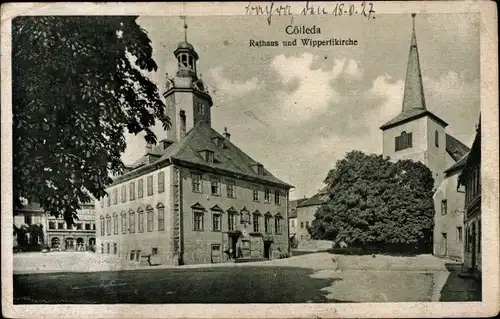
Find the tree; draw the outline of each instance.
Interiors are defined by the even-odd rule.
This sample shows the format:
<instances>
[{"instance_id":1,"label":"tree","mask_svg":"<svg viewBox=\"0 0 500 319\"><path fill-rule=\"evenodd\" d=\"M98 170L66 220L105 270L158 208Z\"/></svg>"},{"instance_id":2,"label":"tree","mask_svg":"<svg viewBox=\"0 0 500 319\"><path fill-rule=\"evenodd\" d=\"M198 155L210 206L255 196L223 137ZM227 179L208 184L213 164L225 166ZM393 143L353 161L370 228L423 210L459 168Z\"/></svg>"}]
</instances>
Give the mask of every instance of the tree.
<instances>
[{"instance_id":1,"label":"tree","mask_svg":"<svg viewBox=\"0 0 500 319\"><path fill-rule=\"evenodd\" d=\"M25 16L15 18L12 23L13 125L13 169L14 203L19 207L21 197L40 204L44 210L55 216L63 215L67 222L72 223L81 204L90 201L90 194L98 199L106 194L105 189L112 181L109 174L121 174L125 168L120 156L126 148L124 132L136 134L144 131L146 142L156 144L156 137L151 128L158 119L166 130L170 124L156 86L142 72L157 71L157 66L152 57L152 48L147 34L136 22L136 16L87 16L83 17L67 16Z\"/></svg>"},{"instance_id":2,"label":"tree","mask_svg":"<svg viewBox=\"0 0 500 319\"><path fill-rule=\"evenodd\" d=\"M426 248L432 236L434 210L433 205L433 179L431 171L422 163L409 160L404 160L394 163L380 155L368 155L358 151L351 151L345 158L338 161L335 168L329 171L325 180L328 199L318 210L315 214L315 218L309 230L313 238L347 242L354 246L372 246L404 250Z\"/></svg>"}]
</instances>

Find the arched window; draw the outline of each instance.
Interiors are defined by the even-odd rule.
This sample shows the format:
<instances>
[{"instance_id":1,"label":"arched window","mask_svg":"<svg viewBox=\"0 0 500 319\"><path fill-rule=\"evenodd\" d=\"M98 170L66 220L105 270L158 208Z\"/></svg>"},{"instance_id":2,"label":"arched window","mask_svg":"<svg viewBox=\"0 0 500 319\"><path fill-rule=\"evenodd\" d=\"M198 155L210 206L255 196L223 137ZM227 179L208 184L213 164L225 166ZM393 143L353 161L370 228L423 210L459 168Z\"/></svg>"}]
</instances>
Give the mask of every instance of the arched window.
<instances>
[{"instance_id":1,"label":"arched window","mask_svg":"<svg viewBox=\"0 0 500 319\"><path fill-rule=\"evenodd\" d=\"M143 208L138 208L137 212L138 222L138 232L140 233L144 232L144 213L142 209Z\"/></svg>"},{"instance_id":2,"label":"arched window","mask_svg":"<svg viewBox=\"0 0 500 319\"><path fill-rule=\"evenodd\" d=\"M102 216L100 216L100 223L101 233L100 231L101 236L104 236L105 234L105 218Z\"/></svg>"},{"instance_id":3,"label":"arched window","mask_svg":"<svg viewBox=\"0 0 500 319\"><path fill-rule=\"evenodd\" d=\"M121 216L121 230L122 234L125 234L127 229L127 219L126 212L124 211L122 211Z\"/></svg>"},{"instance_id":4,"label":"arched window","mask_svg":"<svg viewBox=\"0 0 500 319\"><path fill-rule=\"evenodd\" d=\"M395 139L395 151L397 151L412 147L412 133L408 133L404 131L403 131L400 136L396 136Z\"/></svg>"},{"instance_id":5,"label":"arched window","mask_svg":"<svg viewBox=\"0 0 500 319\"><path fill-rule=\"evenodd\" d=\"M153 214L154 212L152 207L150 206L149 205L146 209L147 217L147 230L148 232L152 232L154 227L153 226Z\"/></svg>"},{"instance_id":6,"label":"arched window","mask_svg":"<svg viewBox=\"0 0 500 319\"><path fill-rule=\"evenodd\" d=\"M115 211L115 213L113 213L113 232L116 236L118 233L118 215Z\"/></svg>"},{"instance_id":7,"label":"arched window","mask_svg":"<svg viewBox=\"0 0 500 319\"><path fill-rule=\"evenodd\" d=\"M129 210L129 233L135 233L135 212L133 210Z\"/></svg>"},{"instance_id":8,"label":"arched window","mask_svg":"<svg viewBox=\"0 0 500 319\"><path fill-rule=\"evenodd\" d=\"M158 203L157 207L158 213L158 230L161 231L165 230L165 222L164 220L165 216L165 211L164 206L162 203Z\"/></svg>"},{"instance_id":9,"label":"arched window","mask_svg":"<svg viewBox=\"0 0 500 319\"><path fill-rule=\"evenodd\" d=\"M107 235L111 235L111 216L108 214L106 217L106 221Z\"/></svg>"},{"instance_id":10,"label":"arched window","mask_svg":"<svg viewBox=\"0 0 500 319\"><path fill-rule=\"evenodd\" d=\"M439 147L439 134L437 130L435 130L435 146L438 147Z\"/></svg>"}]
</instances>

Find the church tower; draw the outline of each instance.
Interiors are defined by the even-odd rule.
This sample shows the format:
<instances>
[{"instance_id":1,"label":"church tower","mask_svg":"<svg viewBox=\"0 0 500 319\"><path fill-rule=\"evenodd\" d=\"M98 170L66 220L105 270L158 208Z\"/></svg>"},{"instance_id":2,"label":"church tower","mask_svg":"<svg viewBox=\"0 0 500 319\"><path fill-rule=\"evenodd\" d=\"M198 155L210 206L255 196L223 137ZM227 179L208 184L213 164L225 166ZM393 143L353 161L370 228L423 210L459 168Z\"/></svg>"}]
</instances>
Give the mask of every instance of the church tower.
<instances>
[{"instance_id":1,"label":"church tower","mask_svg":"<svg viewBox=\"0 0 500 319\"><path fill-rule=\"evenodd\" d=\"M405 85L401 112L397 116L380 127L383 132L383 155L389 157L395 161L402 159L409 159L422 162L432 171L435 182L435 186L440 184L443 179L443 172L447 168L446 153L446 139L445 128L448 124L444 121L429 111L427 109L424 93L415 28L415 14L412 14L413 24L409 55L406 74Z\"/></svg>"},{"instance_id":2,"label":"church tower","mask_svg":"<svg viewBox=\"0 0 500 319\"><path fill-rule=\"evenodd\" d=\"M166 110L167 114L171 120L171 127L167 132L167 139L177 141L186 135L185 134L199 122L203 121L211 126L211 108L213 103L206 87L201 78L198 77L196 64L199 58L193 46L187 40L187 26L186 19L184 16L184 41L179 43L174 53L178 66L175 77L169 78L168 74L166 75L165 90L163 94L166 104Z\"/></svg>"}]
</instances>

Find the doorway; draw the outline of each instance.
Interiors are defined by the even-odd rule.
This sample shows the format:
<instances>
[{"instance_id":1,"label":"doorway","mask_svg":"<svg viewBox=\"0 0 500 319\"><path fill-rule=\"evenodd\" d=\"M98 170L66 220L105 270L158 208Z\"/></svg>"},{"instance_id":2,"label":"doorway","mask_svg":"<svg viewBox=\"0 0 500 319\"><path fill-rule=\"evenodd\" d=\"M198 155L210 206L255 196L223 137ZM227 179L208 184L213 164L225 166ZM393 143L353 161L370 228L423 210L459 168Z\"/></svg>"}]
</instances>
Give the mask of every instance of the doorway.
<instances>
[{"instance_id":1,"label":"doorway","mask_svg":"<svg viewBox=\"0 0 500 319\"><path fill-rule=\"evenodd\" d=\"M272 242L270 241L264 241L264 258L270 259L271 251L271 246Z\"/></svg>"},{"instance_id":2,"label":"doorway","mask_svg":"<svg viewBox=\"0 0 500 319\"><path fill-rule=\"evenodd\" d=\"M211 263L221 263L222 259L221 250L221 245L219 244L212 244L211 247Z\"/></svg>"}]
</instances>

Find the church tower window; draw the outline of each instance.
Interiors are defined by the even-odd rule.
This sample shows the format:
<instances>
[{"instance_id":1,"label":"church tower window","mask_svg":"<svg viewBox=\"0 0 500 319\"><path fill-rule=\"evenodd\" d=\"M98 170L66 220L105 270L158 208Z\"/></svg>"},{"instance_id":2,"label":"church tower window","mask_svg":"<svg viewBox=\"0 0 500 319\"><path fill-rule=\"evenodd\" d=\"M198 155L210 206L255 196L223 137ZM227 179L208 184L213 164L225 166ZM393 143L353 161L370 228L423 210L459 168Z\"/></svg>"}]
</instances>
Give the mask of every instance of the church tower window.
<instances>
[{"instance_id":1,"label":"church tower window","mask_svg":"<svg viewBox=\"0 0 500 319\"><path fill-rule=\"evenodd\" d=\"M403 150L407 148L411 148L412 146L412 133L406 133L404 130L399 137L398 135L395 139L395 151L398 151Z\"/></svg>"},{"instance_id":2,"label":"church tower window","mask_svg":"<svg viewBox=\"0 0 500 319\"><path fill-rule=\"evenodd\" d=\"M435 130L435 146L438 147L439 147L439 134L437 130Z\"/></svg>"}]
</instances>

